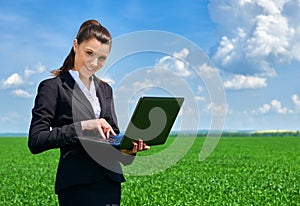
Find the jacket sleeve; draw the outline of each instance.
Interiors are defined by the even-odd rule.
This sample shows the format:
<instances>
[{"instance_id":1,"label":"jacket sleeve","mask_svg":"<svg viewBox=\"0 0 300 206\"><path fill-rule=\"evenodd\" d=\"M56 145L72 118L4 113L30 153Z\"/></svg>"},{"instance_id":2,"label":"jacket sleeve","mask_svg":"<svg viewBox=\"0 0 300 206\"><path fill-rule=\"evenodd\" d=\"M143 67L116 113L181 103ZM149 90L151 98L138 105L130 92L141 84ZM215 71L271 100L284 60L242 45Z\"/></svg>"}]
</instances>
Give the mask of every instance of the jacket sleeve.
<instances>
[{"instance_id":1,"label":"jacket sleeve","mask_svg":"<svg viewBox=\"0 0 300 206\"><path fill-rule=\"evenodd\" d=\"M60 127L54 127L55 114L57 105L58 90L58 86L53 79L51 80L46 80L40 83L32 112L32 117L29 131L28 144L30 151L34 154L40 153L47 150L54 148L58 148L67 145L75 143L79 141L77 137L78 131L82 131L81 124L82 123L78 122L74 123Z\"/></svg>"}]
</instances>

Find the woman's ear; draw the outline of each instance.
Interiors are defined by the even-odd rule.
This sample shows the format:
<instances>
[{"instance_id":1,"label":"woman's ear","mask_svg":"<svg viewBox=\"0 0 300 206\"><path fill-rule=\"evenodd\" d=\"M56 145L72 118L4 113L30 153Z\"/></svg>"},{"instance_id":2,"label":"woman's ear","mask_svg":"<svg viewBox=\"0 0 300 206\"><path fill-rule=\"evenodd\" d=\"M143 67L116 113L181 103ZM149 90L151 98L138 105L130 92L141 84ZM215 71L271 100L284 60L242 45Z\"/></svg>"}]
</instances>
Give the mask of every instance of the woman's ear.
<instances>
[{"instance_id":1,"label":"woman's ear","mask_svg":"<svg viewBox=\"0 0 300 206\"><path fill-rule=\"evenodd\" d=\"M78 41L76 38L73 43L73 47L74 53L76 53L78 46Z\"/></svg>"}]
</instances>

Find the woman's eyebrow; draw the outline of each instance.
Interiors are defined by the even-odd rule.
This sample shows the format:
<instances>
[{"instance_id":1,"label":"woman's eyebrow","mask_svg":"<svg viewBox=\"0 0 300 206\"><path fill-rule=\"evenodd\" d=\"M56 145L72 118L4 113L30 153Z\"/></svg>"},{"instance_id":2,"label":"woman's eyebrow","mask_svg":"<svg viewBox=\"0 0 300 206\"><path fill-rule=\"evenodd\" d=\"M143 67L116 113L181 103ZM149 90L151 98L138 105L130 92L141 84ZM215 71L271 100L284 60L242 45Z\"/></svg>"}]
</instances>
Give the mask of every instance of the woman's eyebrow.
<instances>
[{"instance_id":1,"label":"woman's eyebrow","mask_svg":"<svg viewBox=\"0 0 300 206\"><path fill-rule=\"evenodd\" d=\"M85 50L87 50L91 51L97 55L101 57L106 57L107 59L107 55L103 54L102 52L98 52L96 48L96 50L90 47L86 47Z\"/></svg>"},{"instance_id":2,"label":"woman's eyebrow","mask_svg":"<svg viewBox=\"0 0 300 206\"><path fill-rule=\"evenodd\" d=\"M90 50L94 52L95 50L94 49L90 47L87 47L84 49L89 50Z\"/></svg>"}]
</instances>

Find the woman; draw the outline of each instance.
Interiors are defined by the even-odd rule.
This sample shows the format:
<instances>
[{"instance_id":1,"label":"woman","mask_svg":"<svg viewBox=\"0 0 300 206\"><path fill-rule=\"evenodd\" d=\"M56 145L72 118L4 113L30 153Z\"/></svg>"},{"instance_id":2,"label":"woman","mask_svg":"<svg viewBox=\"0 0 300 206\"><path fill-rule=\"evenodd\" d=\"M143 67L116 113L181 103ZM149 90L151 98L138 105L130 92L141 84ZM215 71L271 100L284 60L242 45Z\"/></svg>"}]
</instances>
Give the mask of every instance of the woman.
<instances>
[{"instance_id":1,"label":"woman","mask_svg":"<svg viewBox=\"0 0 300 206\"><path fill-rule=\"evenodd\" d=\"M134 141L132 150L122 150L118 156L112 157L105 153L105 148L97 148L104 152L101 158L109 162L116 170L101 165L90 156L80 137L98 136L100 138L109 138L110 135L116 135L119 131L113 103L112 89L107 83L100 80L94 75L104 64L110 52L112 40L111 36L107 29L95 20L88 20L82 24L69 54L66 58L61 68L52 72L56 77L42 81L39 85L34 107L32 110L32 118L29 133L28 145L31 152L35 154L54 148L60 148L60 158L57 171L55 189L60 205L119 205L121 196L121 182L125 181L120 168L120 162L126 165L132 163L135 153L150 148L140 140L136 144Z\"/></svg>"}]
</instances>

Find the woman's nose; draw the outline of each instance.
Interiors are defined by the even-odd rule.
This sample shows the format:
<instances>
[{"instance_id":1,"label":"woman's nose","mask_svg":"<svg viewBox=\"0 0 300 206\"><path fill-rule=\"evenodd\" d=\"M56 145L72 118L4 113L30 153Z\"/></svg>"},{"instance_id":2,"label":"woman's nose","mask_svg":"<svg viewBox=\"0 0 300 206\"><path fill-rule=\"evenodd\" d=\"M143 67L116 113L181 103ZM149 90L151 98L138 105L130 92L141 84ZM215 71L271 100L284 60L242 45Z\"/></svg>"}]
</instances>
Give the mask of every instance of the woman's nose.
<instances>
[{"instance_id":1,"label":"woman's nose","mask_svg":"<svg viewBox=\"0 0 300 206\"><path fill-rule=\"evenodd\" d=\"M94 67L97 67L98 65L98 63L97 58L92 58L90 62L90 65Z\"/></svg>"}]
</instances>

